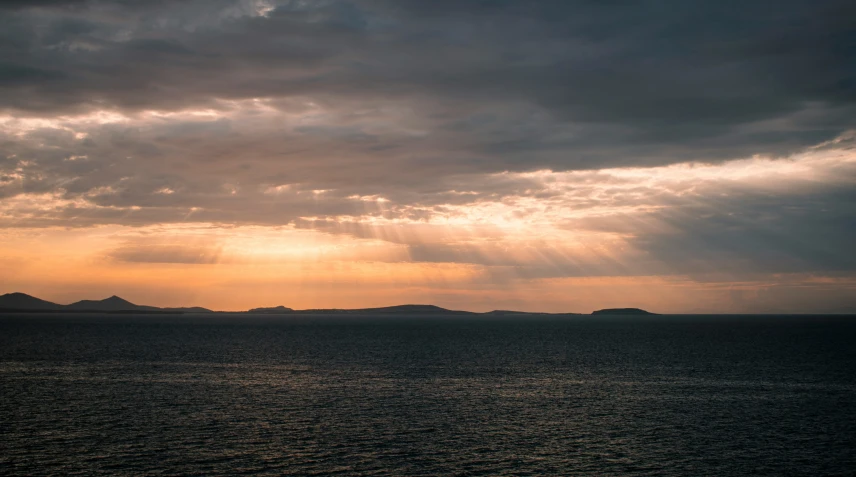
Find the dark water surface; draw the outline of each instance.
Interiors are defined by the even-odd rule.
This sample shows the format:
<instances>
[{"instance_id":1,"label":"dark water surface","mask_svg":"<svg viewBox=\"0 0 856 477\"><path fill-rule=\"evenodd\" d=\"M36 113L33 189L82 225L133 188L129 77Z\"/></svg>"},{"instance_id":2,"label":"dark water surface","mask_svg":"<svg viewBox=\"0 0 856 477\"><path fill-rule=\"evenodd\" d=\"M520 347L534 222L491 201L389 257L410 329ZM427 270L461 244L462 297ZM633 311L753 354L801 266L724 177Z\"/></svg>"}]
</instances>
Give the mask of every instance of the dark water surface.
<instances>
[{"instance_id":1,"label":"dark water surface","mask_svg":"<svg viewBox=\"0 0 856 477\"><path fill-rule=\"evenodd\" d=\"M361 475L808 475L852 475L856 466L856 317L704 317L700 316L523 318L333 317L34 315L0 315L0 475L222 475L226 474Z\"/></svg>"}]
</instances>

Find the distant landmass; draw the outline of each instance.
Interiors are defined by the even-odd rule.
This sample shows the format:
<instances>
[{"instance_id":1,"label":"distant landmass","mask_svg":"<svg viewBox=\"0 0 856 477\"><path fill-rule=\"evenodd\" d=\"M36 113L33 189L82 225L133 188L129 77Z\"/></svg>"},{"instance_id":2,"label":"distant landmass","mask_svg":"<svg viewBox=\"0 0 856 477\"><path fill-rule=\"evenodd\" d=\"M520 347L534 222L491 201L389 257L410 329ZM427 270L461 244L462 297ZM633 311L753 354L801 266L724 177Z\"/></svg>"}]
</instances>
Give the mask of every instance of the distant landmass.
<instances>
[{"instance_id":1,"label":"distant landmass","mask_svg":"<svg viewBox=\"0 0 856 477\"><path fill-rule=\"evenodd\" d=\"M211 313L212 310L200 307L189 307L167 308L139 305L130 302L115 295L102 300L83 300L66 305L57 304L22 293L17 292L0 295L0 312L86 312L109 313L168 313L172 314L179 313Z\"/></svg>"},{"instance_id":2,"label":"distant landmass","mask_svg":"<svg viewBox=\"0 0 856 477\"><path fill-rule=\"evenodd\" d=\"M10 293L0 296L0 308L30 310L43 310L47 311L52 310L57 310L63 308L63 306L50 302L22 293L16 293Z\"/></svg>"},{"instance_id":3,"label":"distant landmass","mask_svg":"<svg viewBox=\"0 0 856 477\"><path fill-rule=\"evenodd\" d=\"M272 314L293 313L294 309L283 306L278 306L276 307L267 307L255 308L248 310L248 313L263 313Z\"/></svg>"},{"instance_id":4,"label":"distant landmass","mask_svg":"<svg viewBox=\"0 0 856 477\"><path fill-rule=\"evenodd\" d=\"M489 312L483 313L490 315L549 315L552 313L540 312L527 312L523 311L503 310L494 310ZM564 314L579 314L577 313L561 313Z\"/></svg>"},{"instance_id":5,"label":"distant landmass","mask_svg":"<svg viewBox=\"0 0 856 477\"><path fill-rule=\"evenodd\" d=\"M592 315L655 315L655 313L648 312L648 311L636 308L612 308L608 309L604 309L592 312Z\"/></svg>"},{"instance_id":6,"label":"distant landmass","mask_svg":"<svg viewBox=\"0 0 856 477\"><path fill-rule=\"evenodd\" d=\"M292 313L307 314L476 314L468 311L451 310L432 305L409 304L384 307L353 309L340 309L336 308L328 309L310 309L296 310L284 306L255 308L248 310L247 313L273 314L285 314Z\"/></svg>"},{"instance_id":7,"label":"distant landmass","mask_svg":"<svg viewBox=\"0 0 856 477\"><path fill-rule=\"evenodd\" d=\"M137 305L114 295L103 300L83 300L64 306L65 309L77 311L130 311L134 310L143 311L156 311L161 310L156 307Z\"/></svg>"},{"instance_id":8,"label":"distant landmass","mask_svg":"<svg viewBox=\"0 0 856 477\"><path fill-rule=\"evenodd\" d=\"M359 309L316 309L296 310L295 313L328 314L335 314L339 313L344 314L477 314L473 312L455 310L451 310L432 305L406 304L408 305L400 305L384 307L367 308Z\"/></svg>"},{"instance_id":9,"label":"distant landmass","mask_svg":"<svg viewBox=\"0 0 856 477\"><path fill-rule=\"evenodd\" d=\"M37 312L60 313L85 312L104 313L161 313L172 314L195 313L237 313L235 312L219 312L201 307L161 307L138 305L114 295L102 300L82 300L66 305L59 304L40 299L23 293L16 292L0 295L0 312ZM296 310L283 306L253 308L243 313L264 314L391 314L434 315L489 315L494 316L521 315L580 315L580 313L551 313L499 310L482 313L447 309L433 305L408 304L395 306L355 309L314 309ZM652 315L654 314L637 308L617 308L594 311L592 315Z\"/></svg>"}]
</instances>

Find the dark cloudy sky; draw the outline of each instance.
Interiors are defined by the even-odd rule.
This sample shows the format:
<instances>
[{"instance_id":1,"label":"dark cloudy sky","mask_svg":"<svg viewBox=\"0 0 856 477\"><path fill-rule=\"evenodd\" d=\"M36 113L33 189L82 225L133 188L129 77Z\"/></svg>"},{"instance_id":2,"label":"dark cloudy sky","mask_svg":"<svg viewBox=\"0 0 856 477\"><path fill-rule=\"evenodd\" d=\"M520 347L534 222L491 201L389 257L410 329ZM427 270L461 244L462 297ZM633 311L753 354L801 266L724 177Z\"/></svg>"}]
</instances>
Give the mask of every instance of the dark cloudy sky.
<instances>
[{"instance_id":1,"label":"dark cloudy sky","mask_svg":"<svg viewBox=\"0 0 856 477\"><path fill-rule=\"evenodd\" d=\"M418 302L475 310L499 308L585 312L607 306L641 306L664 312L856 312L856 2L840 0L708 1L273 0L117 1L8 1L0 3L0 269L0 292L21 291L62 302L119 294L133 301L159 305L198 305L227 309L280 304L296 307L353 307Z\"/></svg>"}]
</instances>

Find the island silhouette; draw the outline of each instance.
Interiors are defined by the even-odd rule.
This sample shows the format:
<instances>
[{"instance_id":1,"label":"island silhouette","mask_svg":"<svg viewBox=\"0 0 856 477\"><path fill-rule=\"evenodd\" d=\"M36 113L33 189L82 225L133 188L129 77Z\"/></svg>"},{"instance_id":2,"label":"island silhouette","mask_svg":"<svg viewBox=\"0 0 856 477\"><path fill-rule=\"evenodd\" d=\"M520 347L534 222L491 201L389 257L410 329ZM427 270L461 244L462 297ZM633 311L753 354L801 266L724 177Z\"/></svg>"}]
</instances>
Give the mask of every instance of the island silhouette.
<instances>
[{"instance_id":1,"label":"island silhouette","mask_svg":"<svg viewBox=\"0 0 856 477\"><path fill-rule=\"evenodd\" d=\"M482 313L448 309L432 305L410 304L383 307L348 309L335 308L321 309L307 309L297 310L283 306L254 308L240 312L217 311L201 307L158 307L135 304L115 295L102 300L82 300L66 305L51 302L20 292L12 292L0 296L0 313L24 312L57 313L140 313L151 314L220 313L283 314L363 314L466 315L492 315L497 316L512 315L582 315L582 313L553 313L499 310ZM637 308L612 308L593 311L591 315L652 315L656 314Z\"/></svg>"}]
</instances>

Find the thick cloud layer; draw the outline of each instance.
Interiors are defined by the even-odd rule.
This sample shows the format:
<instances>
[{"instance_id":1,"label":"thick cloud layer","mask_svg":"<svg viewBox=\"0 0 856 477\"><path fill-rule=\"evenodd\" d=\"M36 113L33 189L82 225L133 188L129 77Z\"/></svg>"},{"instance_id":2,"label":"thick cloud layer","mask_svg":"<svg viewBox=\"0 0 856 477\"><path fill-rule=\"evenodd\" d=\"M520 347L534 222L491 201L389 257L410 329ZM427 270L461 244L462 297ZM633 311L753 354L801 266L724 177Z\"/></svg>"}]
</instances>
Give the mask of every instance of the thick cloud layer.
<instances>
[{"instance_id":1,"label":"thick cloud layer","mask_svg":"<svg viewBox=\"0 0 856 477\"><path fill-rule=\"evenodd\" d=\"M417 262L483 267L492 280L601 276L685 275L705 279L712 269L734 277L810 273L850 276L856 268L851 244L856 242L856 161L853 143L856 115L856 4L845 0L724 2L323 0L188 0L139 2L113 1L2 2L0 11L0 232L46 227L86 228L106 225L148 227L202 224L212 228L263 227L297 233L321 232L348 250L322 253L332 261L351 257L382 263ZM122 263L210 265L234 259L234 249L211 237L192 242L168 233L108 246L107 258Z\"/></svg>"},{"instance_id":2,"label":"thick cloud layer","mask_svg":"<svg viewBox=\"0 0 856 477\"><path fill-rule=\"evenodd\" d=\"M216 106L215 99L276 98L285 111L295 107L288 100L310 101L354 111L384 107L410 110L425 133L459 141L458 157L485 171L548 168L558 170L786 153L836 136L856 124L856 65L856 6L845 0L716 2L460 1L324 1L24 2L2 12L1 106L16 114L80 113L100 109L172 111ZM316 133L354 139L376 137L359 126L340 129L332 125ZM411 144L378 137L381 147L407 147ZM437 157L415 150L408 156L421 163Z\"/></svg>"}]
</instances>

